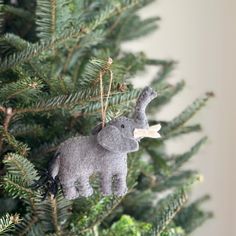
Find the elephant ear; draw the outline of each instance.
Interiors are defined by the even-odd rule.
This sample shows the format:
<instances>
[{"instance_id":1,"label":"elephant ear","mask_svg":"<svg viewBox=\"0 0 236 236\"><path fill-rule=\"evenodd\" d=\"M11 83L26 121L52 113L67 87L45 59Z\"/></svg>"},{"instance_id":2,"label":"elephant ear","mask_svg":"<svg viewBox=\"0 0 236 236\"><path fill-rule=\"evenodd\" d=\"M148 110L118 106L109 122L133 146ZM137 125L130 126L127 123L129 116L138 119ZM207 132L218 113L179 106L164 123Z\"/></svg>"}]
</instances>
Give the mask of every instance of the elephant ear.
<instances>
[{"instance_id":1,"label":"elephant ear","mask_svg":"<svg viewBox=\"0 0 236 236\"><path fill-rule=\"evenodd\" d=\"M123 136L118 128L114 126L110 125L105 127L98 133L97 138L98 143L104 148L112 152L119 153L126 153L133 152L138 150L139 146L138 142L134 139Z\"/></svg>"}]
</instances>

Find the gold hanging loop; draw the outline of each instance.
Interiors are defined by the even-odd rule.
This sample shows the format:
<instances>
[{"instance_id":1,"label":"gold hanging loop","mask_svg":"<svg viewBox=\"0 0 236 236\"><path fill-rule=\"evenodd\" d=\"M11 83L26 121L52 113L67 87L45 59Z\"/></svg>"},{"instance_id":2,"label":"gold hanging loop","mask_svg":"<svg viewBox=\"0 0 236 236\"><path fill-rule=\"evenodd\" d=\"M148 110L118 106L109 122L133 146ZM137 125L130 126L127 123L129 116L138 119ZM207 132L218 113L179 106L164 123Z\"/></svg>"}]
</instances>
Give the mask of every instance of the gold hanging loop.
<instances>
[{"instance_id":1,"label":"gold hanging loop","mask_svg":"<svg viewBox=\"0 0 236 236\"><path fill-rule=\"evenodd\" d=\"M101 70L99 74L100 84L100 88L101 104L101 112L102 124L102 128L104 128L106 121L106 114L109 103L109 99L111 91L112 84L113 78L113 74L112 70L108 69L110 76L109 81L109 85L108 92L106 98L105 106L104 107L104 102L103 100L104 96L103 79L103 73ZM110 58L108 58L108 65L110 66L112 63L112 59Z\"/></svg>"}]
</instances>

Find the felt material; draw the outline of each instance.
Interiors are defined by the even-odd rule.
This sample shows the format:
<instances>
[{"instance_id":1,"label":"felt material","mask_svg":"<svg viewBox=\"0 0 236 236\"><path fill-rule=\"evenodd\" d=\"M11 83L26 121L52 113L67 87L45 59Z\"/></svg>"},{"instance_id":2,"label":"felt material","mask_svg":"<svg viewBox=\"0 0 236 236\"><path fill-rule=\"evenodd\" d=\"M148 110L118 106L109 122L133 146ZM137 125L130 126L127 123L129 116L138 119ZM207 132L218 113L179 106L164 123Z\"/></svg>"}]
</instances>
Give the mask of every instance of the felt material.
<instances>
[{"instance_id":1,"label":"felt material","mask_svg":"<svg viewBox=\"0 0 236 236\"><path fill-rule=\"evenodd\" d=\"M136 128L148 128L148 122L145 111L147 106L157 95L157 93L150 87L145 87L141 93L138 99L137 99L134 116L134 120L137 124L141 124L139 125L141 126Z\"/></svg>"},{"instance_id":2,"label":"felt material","mask_svg":"<svg viewBox=\"0 0 236 236\"><path fill-rule=\"evenodd\" d=\"M101 130L98 134L97 136L97 140L100 145L107 150L108 150L115 153L126 153L130 152L137 151L139 147L138 142L133 138L129 138L122 134L122 130L120 131L117 127L113 125L109 125ZM123 122L125 127L130 128L128 122Z\"/></svg>"},{"instance_id":3,"label":"felt material","mask_svg":"<svg viewBox=\"0 0 236 236\"><path fill-rule=\"evenodd\" d=\"M111 121L103 128L97 126L91 135L71 138L62 143L57 150L55 157L50 167L50 174L54 179L58 176L62 187L65 198L70 199L74 199L80 196L87 197L93 194L93 190L89 182L90 175L99 174L101 179L101 190L104 196L114 194L118 196L122 196L126 194L127 190L126 180L127 172L127 153L137 151L139 147L138 141L141 139L134 138L134 130L137 128L148 128L148 124L145 112L146 107L150 101L156 97L156 93L150 88L146 87L141 93L137 101L135 110L134 119L130 119L122 116ZM113 176L115 180L113 184Z\"/></svg>"}]
</instances>

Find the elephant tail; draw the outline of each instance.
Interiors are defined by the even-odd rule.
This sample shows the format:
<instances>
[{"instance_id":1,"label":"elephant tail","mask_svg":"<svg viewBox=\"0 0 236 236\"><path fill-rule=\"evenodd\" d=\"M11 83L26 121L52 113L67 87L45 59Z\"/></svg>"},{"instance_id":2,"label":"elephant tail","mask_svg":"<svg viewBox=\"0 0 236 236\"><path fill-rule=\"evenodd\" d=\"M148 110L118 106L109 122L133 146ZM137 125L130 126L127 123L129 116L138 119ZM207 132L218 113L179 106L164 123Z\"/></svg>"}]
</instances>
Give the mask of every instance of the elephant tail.
<instances>
[{"instance_id":1,"label":"elephant tail","mask_svg":"<svg viewBox=\"0 0 236 236\"><path fill-rule=\"evenodd\" d=\"M50 162L49 164L49 168L46 170L44 169L43 171L41 168L41 177L36 181L34 183L31 187L34 189L39 189L39 188L43 189L44 194L43 195L43 201L49 194L53 199L57 195L59 182L58 176L60 163L60 153L56 153L56 154Z\"/></svg>"},{"instance_id":2,"label":"elephant tail","mask_svg":"<svg viewBox=\"0 0 236 236\"><path fill-rule=\"evenodd\" d=\"M52 160L49 164L49 169L48 171L51 177L55 180L59 172L60 162L60 153L58 153L60 152L56 153Z\"/></svg>"}]
</instances>

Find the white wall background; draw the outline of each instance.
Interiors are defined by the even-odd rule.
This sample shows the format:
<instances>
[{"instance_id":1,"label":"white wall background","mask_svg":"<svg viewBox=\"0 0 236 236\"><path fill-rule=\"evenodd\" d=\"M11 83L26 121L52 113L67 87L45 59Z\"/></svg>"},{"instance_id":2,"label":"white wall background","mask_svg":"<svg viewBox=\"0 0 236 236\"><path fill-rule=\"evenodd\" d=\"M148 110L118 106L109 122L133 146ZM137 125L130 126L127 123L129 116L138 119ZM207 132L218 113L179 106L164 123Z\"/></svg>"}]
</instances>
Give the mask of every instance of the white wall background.
<instances>
[{"instance_id":1,"label":"white wall background","mask_svg":"<svg viewBox=\"0 0 236 236\"><path fill-rule=\"evenodd\" d=\"M160 15L162 19L159 30L155 33L145 38L124 45L125 48L136 51L144 50L150 57L157 58L171 58L179 61L180 63L171 80L176 81L184 78L187 83L185 90L175 98L169 106L161 111L158 115L160 119L170 119L177 115L181 110L198 96L207 91L211 90L215 92L216 98L212 99L207 107L200 112L194 119L193 123L199 121L203 124L204 132L202 135L207 134L211 140L208 143L192 161L191 166L200 170L205 177L204 182L196 187L193 196L195 198L209 192L212 196L212 200L206 204L206 208L211 209L215 212L215 218L196 231L194 236L206 236L210 235L219 236L236 236L236 146L236 69L236 0L160 0L142 10L141 14L143 17ZM171 152L177 152L184 151L200 137L193 134L192 138L186 137L181 138L169 143L169 148ZM142 86L146 83L146 79L155 73L155 71L150 71L145 78L137 78L137 86Z\"/></svg>"}]
</instances>

